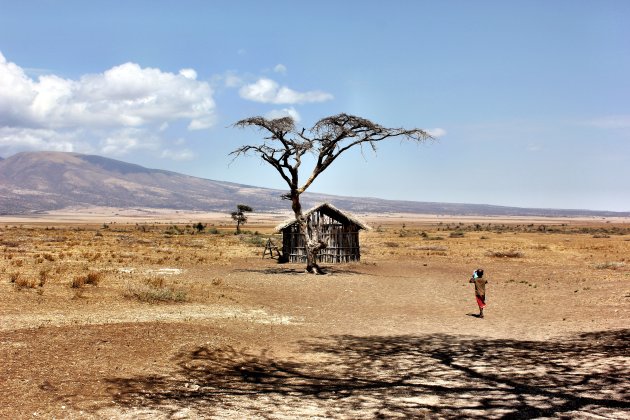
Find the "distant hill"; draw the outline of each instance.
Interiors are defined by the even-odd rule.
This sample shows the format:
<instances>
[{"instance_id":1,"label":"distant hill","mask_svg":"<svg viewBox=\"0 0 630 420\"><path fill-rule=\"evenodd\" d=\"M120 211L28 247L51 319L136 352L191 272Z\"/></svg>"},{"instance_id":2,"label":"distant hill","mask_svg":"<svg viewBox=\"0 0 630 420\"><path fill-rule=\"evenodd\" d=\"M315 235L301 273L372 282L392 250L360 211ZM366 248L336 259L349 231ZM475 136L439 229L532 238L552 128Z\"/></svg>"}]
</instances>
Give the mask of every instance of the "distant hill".
<instances>
[{"instance_id":1,"label":"distant hill","mask_svg":"<svg viewBox=\"0 0 630 420\"><path fill-rule=\"evenodd\" d=\"M273 210L281 207L280 191L268 190L231 183L203 179L162 170L149 169L144 167L98 156L56 152L31 152L20 153L0 161L0 213L9 214L29 213L60 209L65 207L100 206L127 208L165 208L185 210L214 210L225 211L234 207L237 202L251 203L258 210Z\"/></svg>"},{"instance_id":2,"label":"distant hill","mask_svg":"<svg viewBox=\"0 0 630 420\"><path fill-rule=\"evenodd\" d=\"M238 203L245 203L260 211L286 211L290 205L280 197L283 191L199 178L168 171L152 169L99 156L57 152L25 152L0 160L0 214L28 214L73 207L157 208L205 211L232 211ZM345 197L311 193L303 195L303 206L307 208L319 202L327 201L340 208L358 213L369 212L385 213L398 212L452 215L591 216L630 216L630 212L624 213L580 210L531 209L485 205L398 201L369 198Z\"/></svg>"}]
</instances>

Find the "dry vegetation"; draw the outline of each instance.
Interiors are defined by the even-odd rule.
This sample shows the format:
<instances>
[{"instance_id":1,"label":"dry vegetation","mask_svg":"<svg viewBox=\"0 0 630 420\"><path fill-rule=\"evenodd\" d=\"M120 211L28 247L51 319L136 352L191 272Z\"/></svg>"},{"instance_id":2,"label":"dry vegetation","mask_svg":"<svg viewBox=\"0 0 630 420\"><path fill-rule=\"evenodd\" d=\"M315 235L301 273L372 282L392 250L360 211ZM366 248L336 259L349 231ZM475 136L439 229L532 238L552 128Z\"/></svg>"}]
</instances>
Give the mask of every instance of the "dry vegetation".
<instances>
[{"instance_id":1,"label":"dry vegetation","mask_svg":"<svg viewBox=\"0 0 630 420\"><path fill-rule=\"evenodd\" d=\"M98 294L99 298L134 297L144 301L168 301L171 294L174 301L185 301L184 296L195 291L194 285L185 285L174 279L169 282L171 271L165 267L188 267L206 264L226 266L234 259L255 255L258 251L253 248L262 245L263 239L258 232L235 236L230 228L211 227L206 231L199 232L188 225L162 225L158 224L120 225L103 224L98 226L81 225L31 226L6 226L0 229L0 272L18 291L24 289L36 289L40 295L52 294L51 299L61 297L65 294L74 295L72 290L92 286L94 294ZM156 292L154 298L148 298L152 291Z\"/></svg>"},{"instance_id":2,"label":"dry vegetation","mask_svg":"<svg viewBox=\"0 0 630 420\"><path fill-rule=\"evenodd\" d=\"M0 378L0 417L201 417L303 417L452 417L457 415L495 417L531 410L535 416L552 417L587 412L613 416L628 415L628 384L612 379L628 372L630 360L618 344L627 340L630 327L630 224L601 221L572 221L551 223L405 221L392 218L371 220L373 231L361 233L362 262L328 267L329 276L303 275L303 266L261 259L262 247L272 233L271 223L253 223L258 231L234 235L234 227L208 224L201 232L190 224L0 224ZM487 320L479 320L466 315L476 311L467 277L480 265L490 278ZM496 396L461 391L463 382L494 389ZM542 371L523 377L532 359ZM481 365L469 358L470 351L477 352ZM494 401L485 407L484 397Z\"/></svg>"}]
</instances>

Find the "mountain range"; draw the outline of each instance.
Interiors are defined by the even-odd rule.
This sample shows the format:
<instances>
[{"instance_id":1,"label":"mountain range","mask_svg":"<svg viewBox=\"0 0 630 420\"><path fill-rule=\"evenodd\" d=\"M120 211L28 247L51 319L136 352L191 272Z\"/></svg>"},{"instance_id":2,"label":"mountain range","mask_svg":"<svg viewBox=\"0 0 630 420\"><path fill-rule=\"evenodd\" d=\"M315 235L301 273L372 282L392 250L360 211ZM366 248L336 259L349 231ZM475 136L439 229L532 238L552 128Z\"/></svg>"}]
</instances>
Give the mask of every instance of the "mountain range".
<instances>
[{"instance_id":1,"label":"mountain range","mask_svg":"<svg viewBox=\"0 0 630 420\"><path fill-rule=\"evenodd\" d=\"M287 211L290 204L280 198L284 191L200 178L163 170L146 168L141 166L99 156L60 152L23 152L0 160L0 215L31 214L66 208L85 208L97 206L120 208L147 208L204 211L233 211L238 203L246 204L258 211ZM302 197L303 206L307 208L321 202L328 202L342 209L358 213L407 213L453 215L538 216L594 216L609 217L618 216L629 217L630 212L615 212L582 210L536 209L474 204L460 204L387 200L375 198L346 197L306 192Z\"/></svg>"}]
</instances>

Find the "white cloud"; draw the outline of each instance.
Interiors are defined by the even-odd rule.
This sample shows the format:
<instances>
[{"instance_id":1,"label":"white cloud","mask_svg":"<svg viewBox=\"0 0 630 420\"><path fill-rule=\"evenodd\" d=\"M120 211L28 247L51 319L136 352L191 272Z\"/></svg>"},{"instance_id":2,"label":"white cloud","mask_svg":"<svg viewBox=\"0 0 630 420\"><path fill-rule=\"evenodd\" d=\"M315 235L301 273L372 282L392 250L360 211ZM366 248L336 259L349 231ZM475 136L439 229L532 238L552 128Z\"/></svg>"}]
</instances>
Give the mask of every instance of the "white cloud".
<instances>
[{"instance_id":1,"label":"white cloud","mask_svg":"<svg viewBox=\"0 0 630 420\"><path fill-rule=\"evenodd\" d=\"M71 152L90 152L92 148L80 141L75 133L60 133L54 130L6 127L0 127L0 151L2 155L7 156L11 155L20 151L30 151L41 150Z\"/></svg>"},{"instance_id":2,"label":"white cloud","mask_svg":"<svg viewBox=\"0 0 630 420\"><path fill-rule=\"evenodd\" d=\"M197 78L197 74L195 70L193 69L181 69L178 73L188 79L192 80L196 80Z\"/></svg>"},{"instance_id":3,"label":"white cloud","mask_svg":"<svg viewBox=\"0 0 630 420\"><path fill-rule=\"evenodd\" d=\"M295 122L299 122L301 120L301 116L295 108L291 107L289 108L285 108L278 110L273 110L269 112L264 117L268 119L273 119L282 118L288 116L292 117Z\"/></svg>"},{"instance_id":4,"label":"white cloud","mask_svg":"<svg viewBox=\"0 0 630 420\"><path fill-rule=\"evenodd\" d=\"M323 102L333 99L333 95L322 91L297 92L285 86L281 86L272 79L264 78L260 78L257 82L243 86L239 91L240 96L245 99L257 102L277 104L297 104L315 102Z\"/></svg>"},{"instance_id":5,"label":"white cloud","mask_svg":"<svg viewBox=\"0 0 630 420\"><path fill-rule=\"evenodd\" d=\"M112 156L121 156L138 151L149 152L159 157L165 142L163 137L173 122L186 121L190 131L204 129L216 124L213 90L207 82L198 81L195 69L183 69L176 73L166 72L156 68L144 68L134 63L126 63L111 68L101 73L87 74L77 79L68 79L52 74L42 74L32 79L22 67L9 61L0 52L0 155L7 155L26 150L42 150L71 151L85 153L99 153ZM169 151L174 158L187 159L192 157L192 151Z\"/></svg>"},{"instance_id":6,"label":"white cloud","mask_svg":"<svg viewBox=\"0 0 630 420\"><path fill-rule=\"evenodd\" d=\"M282 74L286 74L287 70L287 68L285 65L281 64L277 64L273 69L274 72Z\"/></svg>"},{"instance_id":7,"label":"white cloud","mask_svg":"<svg viewBox=\"0 0 630 420\"><path fill-rule=\"evenodd\" d=\"M445 129L441 128L432 128L434 129L430 129L426 130L428 134L435 138L439 138L445 136L447 133Z\"/></svg>"},{"instance_id":8,"label":"white cloud","mask_svg":"<svg viewBox=\"0 0 630 420\"><path fill-rule=\"evenodd\" d=\"M159 124L175 120L190 120L190 129L206 128L212 125L215 105L209 83L196 81L196 72L191 69L182 69L178 75L153 68L143 68L134 63L126 63L107 70L102 73L85 75L77 80L65 79L55 75L43 75L34 80L27 76L24 70L14 63L8 62L0 52L0 124L11 127L58 129L63 128L102 128L139 127L153 123Z\"/></svg>"},{"instance_id":9,"label":"white cloud","mask_svg":"<svg viewBox=\"0 0 630 420\"><path fill-rule=\"evenodd\" d=\"M216 119L212 116L208 116L210 117L204 118L194 119L189 123L188 128L190 130L200 130L209 128L214 125Z\"/></svg>"},{"instance_id":10,"label":"white cloud","mask_svg":"<svg viewBox=\"0 0 630 420\"><path fill-rule=\"evenodd\" d=\"M160 149L160 139L152 136L146 130L134 128L126 128L112 132L100 141L100 145L99 152L106 155L113 156L121 156L129 154L135 151L144 150L150 150L154 151Z\"/></svg>"},{"instance_id":11,"label":"white cloud","mask_svg":"<svg viewBox=\"0 0 630 420\"><path fill-rule=\"evenodd\" d=\"M178 161L186 161L191 160L195 158L195 154L189 149L175 150L166 149L162 151L161 157L166 159L170 159Z\"/></svg>"},{"instance_id":12,"label":"white cloud","mask_svg":"<svg viewBox=\"0 0 630 420\"><path fill-rule=\"evenodd\" d=\"M274 103L277 94L278 84L272 80L263 78L258 80L256 83L247 85L241 88L239 93L242 98L258 102L269 103Z\"/></svg>"}]
</instances>

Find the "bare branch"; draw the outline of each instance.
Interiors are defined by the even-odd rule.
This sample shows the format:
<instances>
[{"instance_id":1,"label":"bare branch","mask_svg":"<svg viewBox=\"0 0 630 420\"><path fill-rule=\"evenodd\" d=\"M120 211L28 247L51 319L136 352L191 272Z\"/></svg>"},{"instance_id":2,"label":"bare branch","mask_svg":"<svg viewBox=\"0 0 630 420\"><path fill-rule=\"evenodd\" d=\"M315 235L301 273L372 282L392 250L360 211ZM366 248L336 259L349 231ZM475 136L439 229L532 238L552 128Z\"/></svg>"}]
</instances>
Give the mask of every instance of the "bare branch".
<instances>
[{"instance_id":1,"label":"bare branch","mask_svg":"<svg viewBox=\"0 0 630 420\"><path fill-rule=\"evenodd\" d=\"M317 162L309 178L300 190L305 191L317 177L321 173L326 169L344 152L353 147L368 144L376 152L376 143L394 137L400 137L404 140L409 140L417 142L422 142L434 138L424 130L418 129L386 128L367 119L347 114L339 114L334 116L323 118L314 125L311 131L316 137L315 141L320 144Z\"/></svg>"},{"instance_id":2,"label":"bare branch","mask_svg":"<svg viewBox=\"0 0 630 420\"><path fill-rule=\"evenodd\" d=\"M233 124L233 127L240 128L244 128L252 126L260 129L264 129L272 133L281 132L287 133L293 131L294 131L294 120L290 117L286 117L269 120L260 116L256 116L241 120Z\"/></svg>"}]
</instances>

